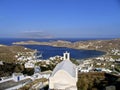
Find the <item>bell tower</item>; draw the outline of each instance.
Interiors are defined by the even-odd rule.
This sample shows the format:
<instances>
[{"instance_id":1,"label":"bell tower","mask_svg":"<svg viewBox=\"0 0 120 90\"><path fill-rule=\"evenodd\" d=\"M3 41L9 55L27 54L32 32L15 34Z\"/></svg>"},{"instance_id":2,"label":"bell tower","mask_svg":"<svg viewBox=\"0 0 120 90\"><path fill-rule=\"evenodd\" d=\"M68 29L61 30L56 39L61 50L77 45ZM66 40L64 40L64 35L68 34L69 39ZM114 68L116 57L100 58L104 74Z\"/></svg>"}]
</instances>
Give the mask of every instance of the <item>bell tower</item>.
<instances>
[{"instance_id":1,"label":"bell tower","mask_svg":"<svg viewBox=\"0 0 120 90\"><path fill-rule=\"evenodd\" d=\"M63 59L66 60L70 60L70 53L67 52L67 50L64 54L63 52Z\"/></svg>"}]
</instances>

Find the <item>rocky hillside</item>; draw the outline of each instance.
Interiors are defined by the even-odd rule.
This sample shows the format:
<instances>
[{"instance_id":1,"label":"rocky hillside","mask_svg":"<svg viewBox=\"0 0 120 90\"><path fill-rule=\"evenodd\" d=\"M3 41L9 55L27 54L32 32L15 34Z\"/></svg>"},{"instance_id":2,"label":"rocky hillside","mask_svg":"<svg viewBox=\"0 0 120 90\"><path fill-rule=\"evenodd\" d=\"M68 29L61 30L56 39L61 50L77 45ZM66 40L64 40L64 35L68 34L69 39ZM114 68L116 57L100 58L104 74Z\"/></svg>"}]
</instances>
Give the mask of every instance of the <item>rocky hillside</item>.
<instances>
[{"instance_id":1,"label":"rocky hillside","mask_svg":"<svg viewBox=\"0 0 120 90\"><path fill-rule=\"evenodd\" d=\"M118 49L120 49L120 39L114 39L112 40L100 40L86 41L76 42L74 43L75 47L77 47L79 49L83 48L84 49L93 49L98 50L109 51L111 49L115 49L113 48Z\"/></svg>"},{"instance_id":2,"label":"rocky hillside","mask_svg":"<svg viewBox=\"0 0 120 90\"><path fill-rule=\"evenodd\" d=\"M59 40L57 41L47 42L43 42L29 41L16 42L12 44L23 45L47 45L59 47L65 47L77 49L86 49L95 50L108 51L115 48L116 49L120 49L120 39L114 39L110 40L98 40L84 41L72 42L74 43L71 42Z\"/></svg>"},{"instance_id":3,"label":"rocky hillside","mask_svg":"<svg viewBox=\"0 0 120 90\"><path fill-rule=\"evenodd\" d=\"M19 46L9 46L1 45L0 48L0 61L9 62L15 62L16 60L15 56L17 53L18 52L25 52L32 51L32 50L27 48L27 50L25 47Z\"/></svg>"}]
</instances>

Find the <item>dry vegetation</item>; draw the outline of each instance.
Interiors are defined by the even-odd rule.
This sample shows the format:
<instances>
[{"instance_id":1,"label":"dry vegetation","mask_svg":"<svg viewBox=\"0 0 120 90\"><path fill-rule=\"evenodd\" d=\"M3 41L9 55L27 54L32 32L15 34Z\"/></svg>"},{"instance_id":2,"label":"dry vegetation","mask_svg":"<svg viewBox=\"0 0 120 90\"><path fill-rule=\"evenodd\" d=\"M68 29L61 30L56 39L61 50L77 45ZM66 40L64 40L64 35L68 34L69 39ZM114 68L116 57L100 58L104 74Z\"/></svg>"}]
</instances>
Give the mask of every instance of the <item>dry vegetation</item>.
<instances>
[{"instance_id":1,"label":"dry vegetation","mask_svg":"<svg viewBox=\"0 0 120 90\"><path fill-rule=\"evenodd\" d=\"M22 64L17 63L17 58L15 58L15 56L17 53L18 52L24 52L33 51L30 49L25 49L25 47L19 46L0 46L0 61L3 61L3 65L0 65L0 74L1 78L3 76L8 76L12 74L14 72L18 72L16 73L22 72L22 73L30 75L33 74L33 69L25 69L24 65Z\"/></svg>"},{"instance_id":2,"label":"dry vegetation","mask_svg":"<svg viewBox=\"0 0 120 90\"><path fill-rule=\"evenodd\" d=\"M0 46L0 61L12 63L16 61L15 54L16 56L17 52L24 52L33 51L30 49L25 49L25 47L19 46Z\"/></svg>"},{"instance_id":3,"label":"dry vegetation","mask_svg":"<svg viewBox=\"0 0 120 90\"><path fill-rule=\"evenodd\" d=\"M116 88L116 90L119 90L120 81L120 77L115 76L110 74L108 74L101 72L91 72L89 73L79 73L77 87L78 85L78 90L104 90L106 86L114 85Z\"/></svg>"},{"instance_id":4,"label":"dry vegetation","mask_svg":"<svg viewBox=\"0 0 120 90\"><path fill-rule=\"evenodd\" d=\"M57 40L59 41L44 42L30 41L16 42L12 44L25 45L47 45L59 47L65 47L77 49L86 49L97 50L108 51L110 49L117 48L115 49L120 49L120 39L115 39L111 40L96 40L82 41L73 42L72 44L72 42Z\"/></svg>"}]
</instances>

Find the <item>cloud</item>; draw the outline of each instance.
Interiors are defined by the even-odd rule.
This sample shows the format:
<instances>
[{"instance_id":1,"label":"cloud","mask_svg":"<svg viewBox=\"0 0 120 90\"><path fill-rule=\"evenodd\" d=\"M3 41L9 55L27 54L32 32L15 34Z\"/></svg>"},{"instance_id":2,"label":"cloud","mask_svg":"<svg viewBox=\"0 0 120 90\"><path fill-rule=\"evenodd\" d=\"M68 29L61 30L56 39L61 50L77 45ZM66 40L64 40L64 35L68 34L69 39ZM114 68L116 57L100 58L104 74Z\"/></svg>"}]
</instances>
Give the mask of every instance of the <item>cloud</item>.
<instances>
[{"instance_id":1,"label":"cloud","mask_svg":"<svg viewBox=\"0 0 120 90\"><path fill-rule=\"evenodd\" d=\"M48 33L46 33L42 31L25 31L23 32L22 32L18 35L21 35L17 37L21 38L53 38L53 35L52 35Z\"/></svg>"}]
</instances>

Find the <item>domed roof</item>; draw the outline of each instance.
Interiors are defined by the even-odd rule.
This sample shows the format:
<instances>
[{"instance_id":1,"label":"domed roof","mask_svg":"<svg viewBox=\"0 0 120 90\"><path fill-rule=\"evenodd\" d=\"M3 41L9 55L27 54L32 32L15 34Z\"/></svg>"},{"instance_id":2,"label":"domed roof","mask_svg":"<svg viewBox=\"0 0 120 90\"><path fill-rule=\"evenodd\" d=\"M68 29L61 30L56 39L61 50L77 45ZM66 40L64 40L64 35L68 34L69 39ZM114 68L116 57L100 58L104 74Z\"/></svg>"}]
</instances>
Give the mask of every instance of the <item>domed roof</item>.
<instances>
[{"instance_id":1,"label":"domed roof","mask_svg":"<svg viewBox=\"0 0 120 90\"><path fill-rule=\"evenodd\" d=\"M57 65L53 71L52 76L54 76L57 71L62 70L66 71L68 73L73 77L77 76L76 75L76 68L75 64L74 64L69 60L63 60L61 63L57 64Z\"/></svg>"}]
</instances>

